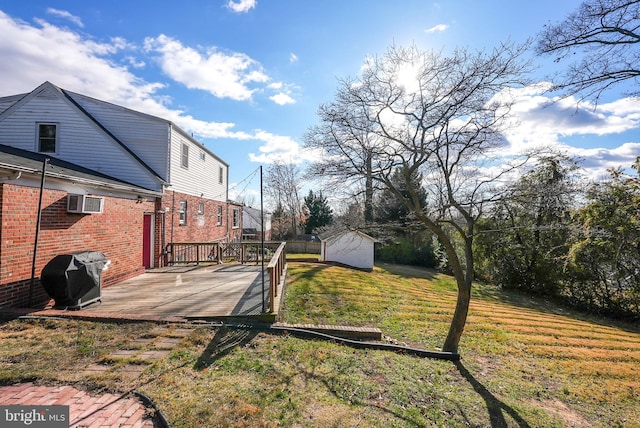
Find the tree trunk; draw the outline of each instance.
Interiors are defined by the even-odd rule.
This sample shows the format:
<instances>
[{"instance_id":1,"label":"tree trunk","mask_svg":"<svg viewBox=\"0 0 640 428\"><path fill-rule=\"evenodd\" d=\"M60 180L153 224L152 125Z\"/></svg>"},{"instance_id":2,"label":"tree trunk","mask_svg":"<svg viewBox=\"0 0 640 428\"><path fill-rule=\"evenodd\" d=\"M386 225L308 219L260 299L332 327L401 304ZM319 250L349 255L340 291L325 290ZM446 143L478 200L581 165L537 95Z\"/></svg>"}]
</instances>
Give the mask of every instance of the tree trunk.
<instances>
[{"instance_id":1,"label":"tree trunk","mask_svg":"<svg viewBox=\"0 0 640 428\"><path fill-rule=\"evenodd\" d=\"M458 347L466 323L470 301L471 289L465 285L461 287L458 283L458 290L456 306L447 337L442 348L444 352L458 353Z\"/></svg>"},{"instance_id":2,"label":"tree trunk","mask_svg":"<svg viewBox=\"0 0 640 428\"><path fill-rule=\"evenodd\" d=\"M369 224L373 223L373 189L372 164L371 153L368 153L366 160L366 166L365 189L365 208L364 210L365 224Z\"/></svg>"},{"instance_id":3,"label":"tree trunk","mask_svg":"<svg viewBox=\"0 0 640 428\"><path fill-rule=\"evenodd\" d=\"M431 231L435 233L441 243L444 247L448 257L458 289L456 306L447 337L441 349L445 352L458 353L458 347L466 323L470 301L471 293L471 285L473 277L473 263L472 242L471 233L465 239L465 250L466 270L461 264L457 253L454 246L449 237L442 228L425 218L424 216L418 215L418 218L424 221Z\"/></svg>"},{"instance_id":4,"label":"tree trunk","mask_svg":"<svg viewBox=\"0 0 640 428\"><path fill-rule=\"evenodd\" d=\"M467 319L470 302L473 277L473 243L472 239L473 233L471 226L465 238L465 255L466 267L464 273L460 266L460 274L455 275L458 289L456 306L447 337L442 348L444 352L458 353L459 344Z\"/></svg>"}]
</instances>

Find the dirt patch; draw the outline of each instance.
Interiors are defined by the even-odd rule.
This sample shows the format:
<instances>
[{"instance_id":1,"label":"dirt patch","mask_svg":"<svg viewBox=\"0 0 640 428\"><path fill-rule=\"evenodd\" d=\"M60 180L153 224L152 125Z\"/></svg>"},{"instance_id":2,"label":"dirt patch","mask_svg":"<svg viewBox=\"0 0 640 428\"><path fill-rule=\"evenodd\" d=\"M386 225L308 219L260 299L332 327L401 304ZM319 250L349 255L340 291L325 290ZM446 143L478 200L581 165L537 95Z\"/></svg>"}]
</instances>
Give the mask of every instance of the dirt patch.
<instances>
[{"instance_id":1,"label":"dirt patch","mask_svg":"<svg viewBox=\"0 0 640 428\"><path fill-rule=\"evenodd\" d=\"M476 374L483 378L486 378L490 376L495 374L500 365L500 361L496 357L476 356L473 359L473 365L467 368L472 371L476 371ZM477 371L475 370L477 365Z\"/></svg>"},{"instance_id":2,"label":"dirt patch","mask_svg":"<svg viewBox=\"0 0 640 428\"><path fill-rule=\"evenodd\" d=\"M558 399L553 398L541 401L533 401L534 405L543 409L549 413L558 417L563 420L565 426L573 428L587 428L592 425L578 413L570 408L564 403Z\"/></svg>"},{"instance_id":3,"label":"dirt patch","mask_svg":"<svg viewBox=\"0 0 640 428\"><path fill-rule=\"evenodd\" d=\"M346 426L350 425L354 426L353 415L345 408L341 406L334 406L322 404L310 404L303 411L304 420L310 422L313 426L333 427Z\"/></svg>"}]
</instances>

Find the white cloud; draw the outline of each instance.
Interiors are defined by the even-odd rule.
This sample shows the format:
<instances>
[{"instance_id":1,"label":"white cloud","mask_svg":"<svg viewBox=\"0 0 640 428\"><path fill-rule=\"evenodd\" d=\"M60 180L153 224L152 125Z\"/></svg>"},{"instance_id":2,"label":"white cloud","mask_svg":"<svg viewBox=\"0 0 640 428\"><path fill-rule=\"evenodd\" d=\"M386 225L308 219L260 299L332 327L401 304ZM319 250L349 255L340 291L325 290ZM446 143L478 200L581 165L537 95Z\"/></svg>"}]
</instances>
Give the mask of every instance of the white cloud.
<instances>
[{"instance_id":1,"label":"white cloud","mask_svg":"<svg viewBox=\"0 0 640 428\"><path fill-rule=\"evenodd\" d=\"M188 88L204 90L219 98L228 98L239 101L250 100L256 89L249 86L251 84L268 82L269 78L264 72L260 64L244 54L238 53L224 53L215 48L210 48L205 52L200 52L193 48L184 46L181 42L165 35L154 37L145 38L145 49L150 52L160 53L160 64L164 72L173 79L183 84Z\"/></svg>"},{"instance_id":2,"label":"white cloud","mask_svg":"<svg viewBox=\"0 0 640 428\"><path fill-rule=\"evenodd\" d=\"M291 53L290 56L290 63L294 63L299 61L299 59L297 55L293 53Z\"/></svg>"},{"instance_id":3,"label":"white cloud","mask_svg":"<svg viewBox=\"0 0 640 428\"><path fill-rule=\"evenodd\" d=\"M250 153L248 159L252 162L269 164L278 161L282 162L299 164L305 161L313 159L311 153L303 150L297 142L290 137L275 135L263 130L257 130L254 135L256 139L263 141L265 144L259 147L260 154Z\"/></svg>"},{"instance_id":4,"label":"white cloud","mask_svg":"<svg viewBox=\"0 0 640 428\"><path fill-rule=\"evenodd\" d=\"M295 104L296 100L291 96L298 88L293 85L286 85L281 82L272 82L266 87L271 90L278 93L268 97L270 100L279 105Z\"/></svg>"},{"instance_id":5,"label":"white cloud","mask_svg":"<svg viewBox=\"0 0 640 428\"><path fill-rule=\"evenodd\" d=\"M110 56L124 49L134 50L134 45L121 38L114 38L108 43L96 42L67 29L54 26L42 20L36 20L37 26L13 19L0 10L0 59L0 82L0 96L13 95L31 91L47 80L62 88L153 115L173 122L188 132L194 133L197 137L215 139L220 138L250 141L256 140L264 142L258 155L250 154L253 162L272 162L277 159L295 159L301 161L308 158L293 139L260 130L249 132L238 130L233 122L217 122L198 119L183 110L170 107L172 100L158 92L166 85L159 82L147 82L129 71L127 65L134 68L145 66L145 61L130 55L123 55L123 65L119 65ZM163 65L176 72L179 78L192 75L200 85L218 90L218 85L228 84L233 90L226 92L220 88L220 93L235 97L250 96L253 90L245 86L250 82L262 83L269 80L256 62L241 54L226 55L213 51L204 56L172 39L162 36L148 40L151 48L163 50ZM286 102L292 88L280 82L272 82L266 89L277 91L283 96L274 95L275 101ZM209 81L203 74L220 71L225 77L221 80ZM187 63L184 69L173 69L176 58L183 58ZM193 68L199 63L206 69L200 72ZM214 60L222 61L220 65L211 65Z\"/></svg>"},{"instance_id":6,"label":"white cloud","mask_svg":"<svg viewBox=\"0 0 640 428\"><path fill-rule=\"evenodd\" d=\"M256 7L257 3L257 0L243 0L237 1L229 0L226 6L235 12L239 13L243 13L247 12L251 9Z\"/></svg>"},{"instance_id":7,"label":"white cloud","mask_svg":"<svg viewBox=\"0 0 640 428\"><path fill-rule=\"evenodd\" d=\"M16 21L0 11L0 57L4 59L0 64L0 96L12 95L31 91L47 80L62 88L170 120L186 130L207 138L230 138L247 140L255 137L247 133L234 130L235 124L227 122L210 122L197 119L181 110L169 108L170 100L157 93L165 84L158 82L147 82L133 74L124 66L118 65L107 56L131 45L121 38L114 38L111 43L100 43L83 38L70 30L57 27L40 20L36 21L41 27L32 26L22 21ZM127 55L123 61L139 67L144 62Z\"/></svg>"},{"instance_id":8,"label":"white cloud","mask_svg":"<svg viewBox=\"0 0 640 428\"><path fill-rule=\"evenodd\" d=\"M640 129L640 103L635 98L623 98L610 103L602 103L597 106L584 102L579 102L573 98L551 98L544 92L550 85L542 83L517 90L511 90L509 96L515 101L509 126L504 133L511 147L503 150L503 154L514 153L533 148L544 147L555 148L584 159L583 166L595 174L603 174L607 168L622 166L626 167L631 164L640 151L640 141L633 142L621 140L620 133ZM592 135L594 141L606 142L608 147L582 148L571 145L571 139L580 137L588 139ZM506 93L499 96L506 97Z\"/></svg>"},{"instance_id":9,"label":"white cloud","mask_svg":"<svg viewBox=\"0 0 640 428\"><path fill-rule=\"evenodd\" d=\"M2 95L7 95L30 91L46 80L65 88L114 102L124 100L141 100L149 97L163 85L158 83L151 84L143 81L131 73L124 67L116 65L104 56L118 52L120 43L102 43L84 39L77 33L36 20L40 27L33 26L21 21L15 21L0 11L0 48L0 79L3 83L1 87L4 91L12 91Z\"/></svg>"},{"instance_id":10,"label":"white cloud","mask_svg":"<svg viewBox=\"0 0 640 428\"><path fill-rule=\"evenodd\" d=\"M439 24L425 30L425 32L429 33L440 32L447 30L449 26L445 24Z\"/></svg>"},{"instance_id":11,"label":"white cloud","mask_svg":"<svg viewBox=\"0 0 640 428\"><path fill-rule=\"evenodd\" d=\"M84 25L81 19L77 16L71 14L70 12L57 9L53 8L48 8L47 13L54 16L69 20L70 21L79 27L83 29Z\"/></svg>"},{"instance_id":12,"label":"white cloud","mask_svg":"<svg viewBox=\"0 0 640 428\"><path fill-rule=\"evenodd\" d=\"M144 68L146 65L145 61L141 60L138 59L133 56L126 56L125 59L132 67L137 68Z\"/></svg>"},{"instance_id":13,"label":"white cloud","mask_svg":"<svg viewBox=\"0 0 640 428\"><path fill-rule=\"evenodd\" d=\"M293 98L288 95L284 93L279 93L277 94L268 98L278 105L295 104L296 102Z\"/></svg>"}]
</instances>

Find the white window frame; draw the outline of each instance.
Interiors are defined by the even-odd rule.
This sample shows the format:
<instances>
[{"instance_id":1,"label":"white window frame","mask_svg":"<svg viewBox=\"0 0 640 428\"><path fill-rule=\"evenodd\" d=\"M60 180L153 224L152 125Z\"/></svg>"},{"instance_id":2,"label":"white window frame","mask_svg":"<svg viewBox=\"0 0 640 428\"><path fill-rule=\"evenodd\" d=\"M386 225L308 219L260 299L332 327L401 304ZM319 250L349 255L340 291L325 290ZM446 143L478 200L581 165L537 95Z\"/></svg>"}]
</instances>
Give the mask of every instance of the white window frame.
<instances>
[{"instance_id":1,"label":"white window frame","mask_svg":"<svg viewBox=\"0 0 640 428\"><path fill-rule=\"evenodd\" d=\"M184 143L182 143L181 147L181 151L180 156L181 154L181 167L185 169L188 169L189 165L189 148L188 144Z\"/></svg>"},{"instance_id":2,"label":"white window frame","mask_svg":"<svg viewBox=\"0 0 640 428\"><path fill-rule=\"evenodd\" d=\"M198 215L204 215L205 206L204 202L199 202L198 205Z\"/></svg>"},{"instance_id":3,"label":"white window frame","mask_svg":"<svg viewBox=\"0 0 640 428\"><path fill-rule=\"evenodd\" d=\"M223 208L220 204L217 209L217 226L222 226L223 221Z\"/></svg>"},{"instance_id":4,"label":"white window frame","mask_svg":"<svg viewBox=\"0 0 640 428\"><path fill-rule=\"evenodd\" d=\"M219 168L219 183L222 184L224 183L224 169L221 165Z\"/></svg>"},{"instance_id":5,"label":"white window frame","mask_svg":"<svg viewBox=\"0 0 640 428\"><path fill-rule=\"evenodd\" d=\"M187 202L186 200L183 200L179 201L179 224L182 225L186 225L187 223L187 215L188 209Z\"/></svg>"},{"instance_id":6,"label":"white window frame","mask_svg":"<svg viewBox=\"0 0 640 428\"><path fill-rule=\"evenodd\" d=\"M234 208L232 214L232 228L235 229L239 228L240 226L240 209L236 208Z\"/></svg>"}]
</instances>

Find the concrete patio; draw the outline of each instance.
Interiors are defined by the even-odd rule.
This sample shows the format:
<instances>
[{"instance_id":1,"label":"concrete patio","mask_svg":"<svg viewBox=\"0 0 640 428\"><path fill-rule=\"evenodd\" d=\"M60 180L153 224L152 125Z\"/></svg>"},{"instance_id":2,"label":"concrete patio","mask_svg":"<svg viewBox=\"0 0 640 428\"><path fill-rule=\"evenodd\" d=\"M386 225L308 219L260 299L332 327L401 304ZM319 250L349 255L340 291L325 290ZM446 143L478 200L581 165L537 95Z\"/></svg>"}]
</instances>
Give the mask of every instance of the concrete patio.
<instances>
[{"instance_id":1,"label":"concrete patio","mask_svg":"<svg viewBox=\"0 0 640 428\"><path fill-rule=\"evenodd\" d=\"M265 269L264 276L264 308L262 299L263 293L263 283L260 265L238 264L176 266L150 270L139 276L102 289L102 300L91 304L79 310L49 309L30 313L31 315L66 316L77 318L163 321L176 322L185 321L210 320L233 317L243 318L250 317L272 322L277 320L284 280L277 287L277 296L274 301L274 311L269 313L269 276Z\"/></svg>"}]
</instances>

